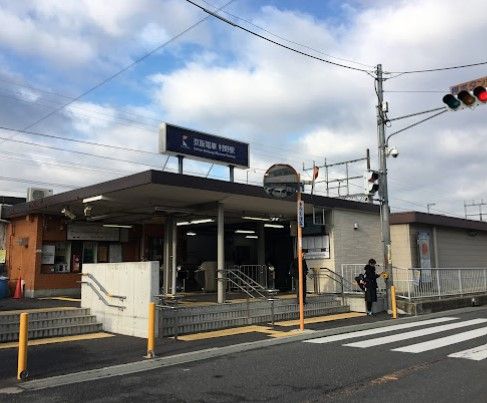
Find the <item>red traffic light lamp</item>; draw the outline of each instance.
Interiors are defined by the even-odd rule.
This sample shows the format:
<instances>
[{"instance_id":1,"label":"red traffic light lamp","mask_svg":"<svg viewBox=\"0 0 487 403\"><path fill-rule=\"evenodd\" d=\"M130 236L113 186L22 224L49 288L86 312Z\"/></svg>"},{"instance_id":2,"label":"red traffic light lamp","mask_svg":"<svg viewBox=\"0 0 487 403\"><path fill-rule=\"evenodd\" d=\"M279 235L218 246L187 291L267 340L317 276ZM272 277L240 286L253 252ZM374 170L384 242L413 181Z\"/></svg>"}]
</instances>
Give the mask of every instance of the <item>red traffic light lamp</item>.
<instances>
[{"instance_id":1,"label":"red traffic light lamp","mask_svg":"<svg viewBox=\"0 0 487 403\"><path fill-rule=\"evenodd\" d=\"M484 103L487 103L487 91L485 87L479 86L473 90L474 97L475 96L480 102Z\"/></svg>"},{"instance_id":2,"label":"red traffic light lamp","mask_svg":"<svg viewBox=\"0 0 487 403\"><path fill-rule=\"evenodd\" d=\"M466 107L473 108L482 103L484 104L487 103L487 91L485 87L481 86L477 86L473 91L469 91L465 90L460 91L456 97L452 94L448 94L443 97L443 102L447 105L450 110L455 111L463 109Z\"/></svg>"}]
</instances>

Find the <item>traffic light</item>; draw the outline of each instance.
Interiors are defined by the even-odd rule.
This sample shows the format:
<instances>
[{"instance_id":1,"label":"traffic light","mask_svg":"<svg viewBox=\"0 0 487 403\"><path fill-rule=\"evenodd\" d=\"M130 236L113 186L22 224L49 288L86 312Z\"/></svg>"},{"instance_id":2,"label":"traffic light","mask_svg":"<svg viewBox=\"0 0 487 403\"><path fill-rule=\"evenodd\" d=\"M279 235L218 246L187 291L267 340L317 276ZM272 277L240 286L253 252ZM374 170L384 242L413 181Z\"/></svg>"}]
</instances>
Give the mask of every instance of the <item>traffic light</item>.
<instances>
[{"instance_id":1,"label":"traffic light","mask_svg":"<svg viewBox=\"0 0 487 403\"><path fill-rule=\"evenodd\" d=\"M374 170L369 170L364 173L364 181L365 191L366 195L371 196L373 196L379 189L379 172Z\"/></svg>"},{"instance_id":2,"label":"traffic light","mask_svg":"<svg viewBox=\"0 0 487 403\"><path fill-rule=\"evenodd\" d=\"M455 111L460 110L466 107L473 108L480 104L484 104L487 103L487 91L485 87L481 86L477 86L473 91L462 90L455 96L451 94L448 94L443 97L443 102L447 105L450 110Z\"/></svg>"}]
</instances>

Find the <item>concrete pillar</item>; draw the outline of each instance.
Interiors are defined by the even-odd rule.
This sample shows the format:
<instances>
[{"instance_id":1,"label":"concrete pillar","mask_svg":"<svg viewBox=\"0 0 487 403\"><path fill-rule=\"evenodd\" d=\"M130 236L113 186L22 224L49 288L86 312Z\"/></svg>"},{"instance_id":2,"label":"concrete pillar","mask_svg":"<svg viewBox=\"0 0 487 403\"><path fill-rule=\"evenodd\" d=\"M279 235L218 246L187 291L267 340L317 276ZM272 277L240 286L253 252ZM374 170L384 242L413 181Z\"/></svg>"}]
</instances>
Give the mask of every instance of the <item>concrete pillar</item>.
<instances>
[{"instance_id":1,"label":"concrete pillar","mask_svg":"<svg viewBox=\"0 0 487 403\"><path fill-rule=\"evenodd\" d=\"M171 266L172 270L171 287L171 291L172 295L176 295L176 288L177 266L177 222L174 218L174 220L172 220L172 237L171 242L172 240L171 256L172 262L171 260L172 265Z\"/></svg>"},{"instance_id":2,"label":"concrete pillar","mask_svg":"<svg viewBox=\"0 0 487 403\"><path fill-rule=\"evenodd\" d=\"M223 203L218 203L217 218L217 291L218 303L224 303L226 299L225 293L226 289L226 279L225 274L223 271L225 267L224 242L224 207Z\"/></svg>"},{"instance_id":3,"label":"concrete pillar","mask_svg":"<svg viewBox=\"0 0 487 403\"><path fill-rule=\"evenodd\" d=\"M164 294L169 294L170 288L170 278L171 278L170 274L171 266L171 246L172 225L171 223L173 218L167 217L165 224L164 233L164 274L163 272L164 278Z\"/></svg>"}]
</instances>

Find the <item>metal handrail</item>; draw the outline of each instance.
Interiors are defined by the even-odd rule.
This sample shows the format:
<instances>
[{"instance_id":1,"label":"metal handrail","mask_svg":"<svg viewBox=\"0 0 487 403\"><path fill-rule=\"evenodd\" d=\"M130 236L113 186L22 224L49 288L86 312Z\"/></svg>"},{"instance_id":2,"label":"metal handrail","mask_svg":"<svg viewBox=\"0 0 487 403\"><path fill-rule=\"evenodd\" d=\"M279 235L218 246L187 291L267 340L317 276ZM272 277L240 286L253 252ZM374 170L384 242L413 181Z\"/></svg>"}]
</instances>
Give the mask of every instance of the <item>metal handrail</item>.
<instances>
[{"instance_id":1,"label":"metal handrail","mask_svg":"<svg viewBox=\"0 0 487 403\"><path fill-rule=\"evenodd\" d=\"M91 282L83 281L78 281L78 283L82 284L86 284L90 286L95 293L103 303L107 306L119 309L119 310L123 310L127 308L124 306L110 304L99 291L99 290L95 288L93 284Z\"/></svg>"},{"instance_id":2,"label":"metal handrail","mask_svg":"<svg viewBox=\"0 0 487 403\"><path fill-rule=\"evenodd\" d=\"M237 275L242 276L240 277L246 280L246 281L254 287L263 290L267 290L264 286L253 279L245 273L239 269L237 269L235 265L234 267L230 268L231 269L226 269L227 272L237 273Z\"/></svg>"},{"instance_id":3,"label":"metal handrail","mask_svg":"<svg viewBox=\"0 0 487 403\"><path fill-rule=\"evenodd\" d=\"M226 279L236 286L239 289L248 295L252 298L256 297L251 293L253 292L257 294L262 298L267 298L267 296L261 292L265 290L261 285L257 283L252 279L247 276L239 270L237 269L228 270L224 269L223 272L229 273L243 284L240 284L232 278L227 275ZM256 287L253 283L257 284L258 287ZM246 276L249 281L246 281Z\"/></svg>"},{"instance_id":4,"label":"metal handrail","mask_svg":"<svg viewBox=\"0 0 487 403\"><path fill-rule=\"evenodd\" d=\"M97 279L90 273L81 273L82 276L85 276L90 278L106 296L119 299L122 301L126 299L128 297L124 296L116 295L109 293ZM88 283L86 282L80 282L83 283Z\"/></svg>"},{"instance_id":5,"label":"metal handrail","mask_svg":"<svg viewBox=\"0 0 487 403\"><path fill-rule=\"evenodd\" d=\"M334 281L340 285L340 292L342 300L342 304L346 303L345 302L344 291L344 280L343 276L342 276L328 268L321 268L318 270L322 271L326 271L329 273L324 273L324 275Z\"/></svg>"}]
</instances>

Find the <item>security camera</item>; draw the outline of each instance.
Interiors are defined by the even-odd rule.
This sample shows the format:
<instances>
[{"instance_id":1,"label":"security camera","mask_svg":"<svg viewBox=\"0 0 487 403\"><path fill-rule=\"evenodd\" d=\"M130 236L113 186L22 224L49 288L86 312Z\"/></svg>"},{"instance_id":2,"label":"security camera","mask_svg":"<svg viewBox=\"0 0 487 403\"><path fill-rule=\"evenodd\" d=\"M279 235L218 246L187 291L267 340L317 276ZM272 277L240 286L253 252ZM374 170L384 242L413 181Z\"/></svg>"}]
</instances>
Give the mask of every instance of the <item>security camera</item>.
<instances>
[{"instance_id":1,"label":"security camera","mask_svg":"<svg viewBox=\"0 0 487 403\"><path fill-rule=\"evenodd\" d=\"M399 155L399 151L397 150L398 149L394 147L392 148L388 151L388 155L392 156L393 158L397 158Z\"/></svg>"},{"instance_id":2,"label":"security camera","mask_svg":"<svg viewBox=\"0 0 487 403\"><path fill-rule=\"evenodd\" d=\"M61 210L61 213L72 220L74 220L76 217L76 215L70 211L67 207L66 207Z\"/></svg>"}]
</instances>

